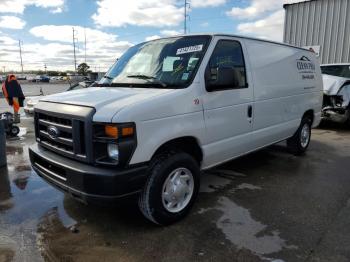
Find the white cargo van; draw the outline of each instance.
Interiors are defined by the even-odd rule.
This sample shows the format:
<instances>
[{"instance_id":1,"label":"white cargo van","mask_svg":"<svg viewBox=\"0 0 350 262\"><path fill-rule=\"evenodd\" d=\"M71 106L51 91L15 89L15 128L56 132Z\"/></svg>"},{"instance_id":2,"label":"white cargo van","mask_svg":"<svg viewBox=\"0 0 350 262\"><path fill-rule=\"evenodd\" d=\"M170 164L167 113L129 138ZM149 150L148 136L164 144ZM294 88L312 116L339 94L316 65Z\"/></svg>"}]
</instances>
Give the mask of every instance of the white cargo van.
<instances>
[{"instance_id":1,"label":"white cargo van","mask_svg":"<svg viewBox=\"0 0 350 262\"><path fill-rule=\"evenodd\" d=\"M153 222L164 225L172 223L185 216L193 204L199 189L200 170L204 170L275 143L286 140L291 151L296 154L303 154L310 143L311 127L319 124L322 104L322 81L319 63L313 53L303 49L278 43L224 34L190 35L160 39L136 45L130 48L108 72L98 87L45 97L35 108L36 144L30 148L30 157L33 168L40 176L60 189L85 202L111 201L135 194L139 195L139 206L143 214Z\"/></svg>"}]
</instances>

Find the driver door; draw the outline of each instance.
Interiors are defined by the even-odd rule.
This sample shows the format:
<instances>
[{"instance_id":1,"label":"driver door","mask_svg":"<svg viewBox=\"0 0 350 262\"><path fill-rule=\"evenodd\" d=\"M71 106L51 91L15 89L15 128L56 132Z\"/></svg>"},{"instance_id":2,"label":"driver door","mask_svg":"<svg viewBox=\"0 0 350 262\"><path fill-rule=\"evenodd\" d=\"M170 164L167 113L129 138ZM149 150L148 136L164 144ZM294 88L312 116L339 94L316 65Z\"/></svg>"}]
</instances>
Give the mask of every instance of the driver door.
<instances>
[{"instance_id":1,"label":"driver door","mask_svg":"<svg viewBox=\"0 0 350 262\"><path fill-rule=\"evenodd\" d=\"M221 39L217 41L206 69L206 92L203 98L204 115L206 127L207 143L205 150L206 157L208 162L203 164L206 168L228 160L252 150L251 135L253 124L253 85L248 77L242 44L241 40ZM219 76L215 74L220 67L231 68L235 73L237 79L230 85L220 88L208 88L209 82ZM211 79L208 80L208 74Z\"/></svg>"}]
</instances>

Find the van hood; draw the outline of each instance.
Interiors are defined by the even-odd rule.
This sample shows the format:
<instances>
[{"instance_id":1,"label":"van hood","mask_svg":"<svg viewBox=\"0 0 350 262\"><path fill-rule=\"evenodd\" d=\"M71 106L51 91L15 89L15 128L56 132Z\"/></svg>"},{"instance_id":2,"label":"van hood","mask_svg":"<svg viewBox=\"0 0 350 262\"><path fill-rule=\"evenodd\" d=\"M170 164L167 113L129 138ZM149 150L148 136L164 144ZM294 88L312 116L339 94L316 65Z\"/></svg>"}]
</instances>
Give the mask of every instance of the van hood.
<instances>
[{"instance_id":1,"label":"van hood","mask_svg":"<svg viewBox=\"0 0 350 262\"><path fill-rule=\"evenodd\" d=\"M115 114L125 107L166 93L173 92L174 89L139 88L105 87L92 87L90 88L56 94L43 97L40 101L59 103L92 107L96 109L96 112L94 116L94 121L110 122Z\"/></svg>"},{"instance_id":2,"label":"van hood","mask_svg":"<svg viewBox=\"0 0 350 262\"><path fill-rule=\"evenodd\" d=\"M322 75L323 81L323 90L324 94L329 95L337 95L337 94L341 88L342 87L347 83L350 83L350 79L348 78L340 77L329 75L324 74Z\"/></svg>"}]
</instances>

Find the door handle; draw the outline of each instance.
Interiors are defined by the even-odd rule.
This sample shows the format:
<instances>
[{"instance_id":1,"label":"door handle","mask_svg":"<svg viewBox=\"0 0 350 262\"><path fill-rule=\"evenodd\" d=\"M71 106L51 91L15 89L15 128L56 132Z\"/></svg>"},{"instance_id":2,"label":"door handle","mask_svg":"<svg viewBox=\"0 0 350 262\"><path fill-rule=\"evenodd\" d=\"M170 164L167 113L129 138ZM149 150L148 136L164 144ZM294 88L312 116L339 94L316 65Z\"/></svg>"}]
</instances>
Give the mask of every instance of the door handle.
<instances>
[{"instance_id":1,"label":"door handle","mask_svg":"<svg viewBox=\"0 0 350 262\"><path fill-rule=\"evenodd\" d=\"M252 105L249 105L248 108L247 112L248 118L252 118Z\"/></svg>"}]
</instances>

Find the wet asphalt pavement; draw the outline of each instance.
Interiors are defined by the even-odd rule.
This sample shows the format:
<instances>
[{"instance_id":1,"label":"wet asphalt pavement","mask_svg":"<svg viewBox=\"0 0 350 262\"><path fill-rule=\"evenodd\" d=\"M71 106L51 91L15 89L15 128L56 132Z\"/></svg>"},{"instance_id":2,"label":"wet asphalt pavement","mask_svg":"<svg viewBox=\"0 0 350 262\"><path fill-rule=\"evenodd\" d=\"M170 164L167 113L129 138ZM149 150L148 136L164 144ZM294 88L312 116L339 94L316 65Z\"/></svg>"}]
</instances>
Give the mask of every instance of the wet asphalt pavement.
<instances>
[{"instance_id":1,"label":"wet asphalt pavement","mask_svg":"<svg viewBox=\"0 0 350 262\"><path fill-rule=\"evenodd\" d=\"M8 167L0 169L0 261L264 261L350 261L350 128L328 124L314 131L309 150L304 157L295 157L287 152L283 143L235 160L204 173L201 182L201 192L191 213L183 221L168 227L157 227L145 220L139 212L135 201L131 200L110 208L83 205L53 188L36 175L31 169L28 156L28 146L34 143L32 119L23 119L20 139L7 140Z\"/></svg>"}]
</instances>

